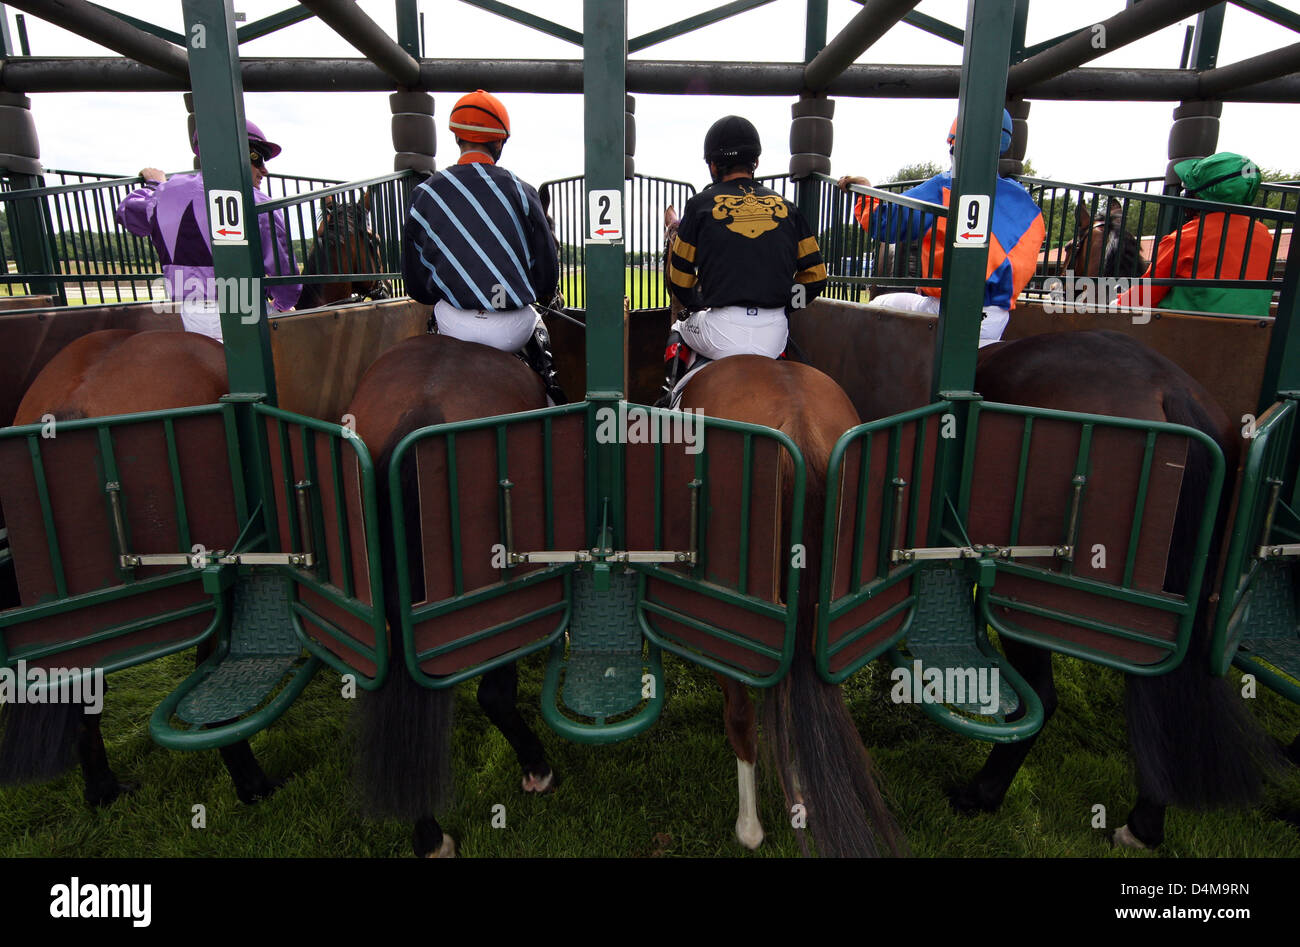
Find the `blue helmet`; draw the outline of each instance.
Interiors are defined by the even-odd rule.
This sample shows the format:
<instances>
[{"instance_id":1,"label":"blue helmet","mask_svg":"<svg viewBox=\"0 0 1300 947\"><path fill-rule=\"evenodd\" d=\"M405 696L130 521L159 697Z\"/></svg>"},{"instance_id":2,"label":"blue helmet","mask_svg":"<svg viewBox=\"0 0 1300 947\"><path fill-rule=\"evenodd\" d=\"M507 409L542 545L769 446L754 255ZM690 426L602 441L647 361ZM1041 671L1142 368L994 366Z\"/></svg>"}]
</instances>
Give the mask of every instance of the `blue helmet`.
<instances>
[{"instance_id":1,"label":"blue helmet","mask_svg":"<svg viewBox=\"0 0 1300 947\"><path fill-rule=\"evenodd\" d=\"M1005 155L1010 148L1012 141L1012 119L1008 110L1004 108L1002 115L1002 125L1000 141L1000 154ZM954 118L947 140L951 151L954 144L958 119Z\"/></svg>"}]
</instances>

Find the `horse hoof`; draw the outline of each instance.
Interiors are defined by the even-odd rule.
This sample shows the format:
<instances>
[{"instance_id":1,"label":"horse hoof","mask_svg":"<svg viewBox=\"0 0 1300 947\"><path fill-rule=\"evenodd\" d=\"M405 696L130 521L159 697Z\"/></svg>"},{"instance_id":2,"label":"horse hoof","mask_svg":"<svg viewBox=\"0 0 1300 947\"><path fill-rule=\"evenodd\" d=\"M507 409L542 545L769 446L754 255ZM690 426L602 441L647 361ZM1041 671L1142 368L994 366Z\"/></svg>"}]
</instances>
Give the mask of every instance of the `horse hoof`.
<instances>
[{"instance_id":1,"label":"horse hoof","mask_svg":"<svg viewBox=\"0 0 1300 947\"><path fill-rule=\"evenodd\" d=\"M456 848L454 840L449 834L444 834L442 842L438 849L425 855L426 858L452 858L456 857Z\"/></svg>"},{"instance_id":2,"label":"horse hoof","mask_svg":"<svg viewBox=\"0 0 1300 947\"><path fill-rule=\"evenodd\" d=\"M966 816L972 816L996 811L999 806L988 804L972 786L957 786L949 789L948 794L950 806L956 813Z\"/></svg>"},{"instance_id":3,"label":"horse hoof","mask_svg":"<svg viewBox=\"0 0 1300 947\"><path fill-rule=\"evenodd\" d=\"M756 820L749 824L738 819L735 828L736 837L740 844L751 851L759 848L766 837L760 823Z\"/></svg>"},{"instance_id":4,"label":"horse hoof","mask_svg":"<svg viewBox=\"0 0 1300 947\"><path fill-rule=\"evenodd\" d=\"M538 776L531 773L525 773L521 783L523 791L527 793L546 794L554 789L554 772L549 768L544 776Z\"/></svg>"},{"instance_id":5,"label":"horse hoof","mask_svg":"<svg viewBox=\"0 0 1300 947\"><path fill-rule=\"evenodd\" d=\"M1110 838L1112 846L1123 847L1144 851L1151 850L1149 846L1136 837L1126 824L1117 828Z\"/></svg>"},{"instance_id":6,"label":"horse hoof","mask_svg":"<svg viewBox=\"0 0 1300 947\"><path fill-rule=\"evenodd\" d=\"M244 805L254 805L271 797L276 791L284 786L286 780L267 778L261 782L257 788L251 790L243 787L236 787L237 796Z\"/></svg>"},{"instance_id":7,"label":"horse hoof","mask_svg":"<svg viewBox=\"0 0 1300 947\"><path fill-rule=\"evenodd\" d=\"M134 793L139 785L134 783L121 783L115 782L106 789L101 790L92 795L88 790L85 796L86 804L92 808L102 808L111 804L120 797Z\"/></svg>"}]
</instances>

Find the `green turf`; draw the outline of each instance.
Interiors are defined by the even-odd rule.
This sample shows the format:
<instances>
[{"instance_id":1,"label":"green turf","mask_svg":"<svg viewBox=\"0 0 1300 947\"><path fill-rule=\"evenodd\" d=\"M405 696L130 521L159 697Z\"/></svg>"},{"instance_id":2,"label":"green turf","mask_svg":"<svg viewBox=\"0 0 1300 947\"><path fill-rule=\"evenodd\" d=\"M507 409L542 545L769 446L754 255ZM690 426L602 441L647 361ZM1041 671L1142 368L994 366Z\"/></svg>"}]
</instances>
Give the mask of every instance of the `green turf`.
<instances>
[{"instance_id":1,"label":"green turf","mask_svg":"<svg viewBox=\"0 0 1300 947\"><path fill-rule=\"evenodd\" d=\"M239 804L217 753L185 754L161 750L147 736L150 711L187 671L189 656L179 655L114 675L106 702L104 729L111 760L121 778L141 783L139 791L95 813L82 805L80 776L73 772L51 785L0 788L0 854L7 856L401 856L409 854L406 825L364 819L350 779L350 702L341 697L338 676L322 672L283 719L251 742L268 772L293 776L273 798L252 808ZM662 720L642 737L607 748L568 744L545 728L538 713L542 657L524 663L520 688L523 713L541 735L559 779L557 791L545 797L526 796L520 791L518 766L506 742L478 709L471 684L459 688L454 757L458 781L457 802L442 820L466 856L748 856L734 840L735 764L721 728L721 695L711 675L672 659L665 661L669 689ZM999 814L962 818L949 809L943 787L977 770L986 748L940 729L914 708L889 701L887 671L878 663L844 685L853 715L877 763L889 800L917 856L1152 856L1110 850L1104 832L1090 827L1094 804L1106 805L1111 829L1123 819L1134 797L1125 745L1120 675L1059 657L1056 661L1061 708L1014 784ZM1273 789L1263 810L1204 814L1170 811L1163 856L1300 856L1300 832L1267 814L1279 808L1300 808L1300 770L1291 769ZM760 812L768 837L758 857L796 855L799 849L774 780L760 765ZM1300 730L1300 709L1262 691L1253 706L1272 734L1288 741ZM195 804L206 807L207 828L191 827ZM506 828L492 827L493 806L505 805Z\"/></svg>"}]
</instances>

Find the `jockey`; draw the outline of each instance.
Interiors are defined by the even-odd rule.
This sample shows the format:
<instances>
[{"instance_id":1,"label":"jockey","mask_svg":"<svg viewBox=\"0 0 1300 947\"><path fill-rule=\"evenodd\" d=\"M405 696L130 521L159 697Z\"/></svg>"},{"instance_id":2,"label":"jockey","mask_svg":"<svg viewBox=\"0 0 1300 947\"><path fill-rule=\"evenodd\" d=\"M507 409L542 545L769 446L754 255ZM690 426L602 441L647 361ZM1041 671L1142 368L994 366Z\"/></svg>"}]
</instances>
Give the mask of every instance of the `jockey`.
<instances>
[{"instance_id":1,"label":"jockey","mask_svg":"<svg viewBox=\"0 0 1300 947\"><path fill-rule=\"evenodd\" d=\"M143 186L130 193L116 209L116 220L133 234L150 237L162 264L169 298L178 302L184 329L222 341L217 285L214 278L209 221L202 175L198 172L175 175L169 179L162 171L152 167L142 169ZM259 215L265 275L296 275L298 271L292 252L282 210ZM266 175L265 162L280 154L282 148L269 140L252 121L246 122L255 202L261 203L272 199L258 188ZM288 311L297 303L302 287L296 283L271 286L267 291L273 310ZM193 152L199 154L197 133L190 138ZM272 216L276 239L272 239Z\"/></svg>"},{"instance_id":2,"label":"jockey","mask_svg":"<svg viewBox=\"0 0 1300 947\"><path fill-rule=\"evenodd\" d=\"M1268 280L1273 235L1261 221L1238 214L1193 211L1191 219L1180 230L1165 236L1158 246L1156 257L1142 279L1187 278L1241 280ZM1182 286L1150 286L1140 283L1119 296L1118 305L1250 315L1269 316L1272 290ZM1231 204L1251 205L1260 185L1259 169L1250 159L1235 153L1223 152L1204 158L1184 160L1173 167L1183 184L1185 197Z\"/></svg>"},{"instance_id":3,"label":"jockey","mask_svg":"<svg viewBox=\"0 0 1300 947\"><path fill-rule=\"evenodd\" d=\"M531 305L555 297L559 273L556 243L535 189L496 164L511 130L505 106L492 95L480 89L461 98L450 113L449 126L461 150L459 162L420 183L409 208L403 234L403 274L409 294L420 303L433 304L438 333L465 341L477 342L520 355L545 380L550 400L559 405L567 400L556 383L545 324Z\"/></svg>"},{"instance_id":4,"label":"jockey","mask_svg":"<svg viewBox=\"0 0 1300 947\"><path fill-rule=\"evenodd\" d=\"M1000 341L1015 301L1034 274L1045 235L1041 211L1021 184L998 176L993 201L986 284L979 346ZM890 244L921 237L920 260L922 277L941 277L946 234L946 219L908 211L899 204L886 204L865 195L858 198L854 216L870 235ZM939 287L924 287L915 292L888 293L872 299L868 305L934 313L939 313ZM951 199L952 171L948 170L904 192L905 196L948 207ZM1000 151L1004 155L1011 146L1012 126L1010 113L1003 109ZM845 176L836 183L845 191L850 184L871 186L865 177ZM952 156L957 126L955 118L947 139ZM929 258L933 247L933 273Z\"/></svg>"},{"instance_id":5,"label":"jockey","mask_svg":"<svg viewBox=\"0 0 1300 947\"><path fill-rule=\"evenodd\" d=\"M674 324L669 346L667 400L683 387L687 377L676 380L681 338L696 356L692 371L710 360L738 354L756 354L778 359L786 348L789 311L809 305L826 284L826 273L818 243L799 208L752 179L762 147L753 123L739 116L727 116L714 123L704 138L704 155L713 183L687 202L669 253L668 282L675 299L691 313Z\"/></svg>"}]
</instances>

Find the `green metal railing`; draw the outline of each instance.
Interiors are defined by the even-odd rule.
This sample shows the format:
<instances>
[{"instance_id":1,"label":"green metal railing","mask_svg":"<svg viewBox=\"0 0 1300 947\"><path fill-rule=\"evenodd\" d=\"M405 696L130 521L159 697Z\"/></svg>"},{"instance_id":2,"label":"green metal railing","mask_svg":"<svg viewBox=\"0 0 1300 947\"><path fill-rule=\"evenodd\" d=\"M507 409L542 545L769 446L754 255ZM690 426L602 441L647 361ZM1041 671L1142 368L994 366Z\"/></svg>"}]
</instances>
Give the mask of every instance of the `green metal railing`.
<instances>
[{"instance_id":1,"label":"green metal railing","mask_svg":"<svg viewBox=\"0 0 1300 947\"><path fill-rule=\"evenodd\" d=\"M409 170L356 181L328 184L257 204L258 215L269 215L278 240L280 226L286 227L294 259L302 272L287 274L281 271L277 256L275 271L265 275L266 285L301 283L305 287L298 309L323 304L313 293L325 284L350 283L349 292L365 292L383 282L390 283L388 295L399 295L404 291L401 279L402 229L411 191L422 178L418 173Z\"/></svg>"},{"instance_id":2,"label":"green metal railing","mask_svg":"<svg viewBox=\"0 0 1300 947\"><path fill-rule=\"evenodd\" d=\"M1246 628L1246 615L1240 610L1268 561L1259 551L1281 540L1288 544L1300 543L1300 517L1287 501L1284 491L1294 481L1291 469L1297 410L1295 400L1287 399L1274 404L1258 421L1250 438L1240 478L1236 509L1223 565L1220 598L1215 616L1211 657L1213 674L1223 675L1232 663Z\"/></svg>"},{"instance_id":3,"label":"green metal railing","mask_svg":"<svg viewBox=\"0 0 1300 947\"><path fill-rule=\"evenodd\" d=\"M266 432L261 463L268 479L263 494L270 499L262 520L268 536L278 538L272 547L286 552L311 552L315 561L311 567L281 566L294 583L293 622L297 637L309 652L340 673L354 674L363 689L380 688L387 676L389 648L384 603L379 511L374 467L367 446L348 428L257 403L253 411L263 422ZM308 599L315 598L348 616L357 623L350 628L327 616ZM309 632L303 622L309 623L318 633Z\"/></svg>"},{"instance_id":4,"label":"green metal railing","mask_svg":"<svg viewBox=\"0 0 1300 947\"><path fill-rule=\"evenodd\" d=\"M639 617L645 637L654 644L685 659L755 687L772 687L787 673L794 653L801 567L793 566L803 535L806 471L803 454L787 434L764 426L695 415L703 441L692 462L689 479L675 485L667 482L666 446L658 442L643 449L651 453L653 536L646 536L652 549L663 550L668 541L663 525L670 503L665 490L677 489L676 504L690 504L690 551L696 553L694 565L631 562L628 567L642 574L639 584ZM750 587L752 538L758 530L753 513L756 470L772 473L782 467L781 453L789 456L790 509L783 519L780 504L771 509L778 518L762 525L773 532L778 550L777 582L784 565L784 592L778 601ZM652 585L660 582L742 611L768 623L769 631L780 629L780 647L764 641L751 627L727 629L698 619L665 602ZM711 522L738 501L739 531L734 550L710 543ZM713 647L719 643L744 652L752 663L747 668L737 660L724 660ZM686 637L661 626L656 619L665 619L691 630L694 634ZM672 418L677 413L647 407L651 419ZM753 669L753 660L770 665L766 671ZM768 445L760 464L755 458L762 445ZM722 460L726 450L738 464ZM629 488L629 503L637 500Z\"/></svg>"},{"instance_id":5,"label":"green metal railing","mask_svg":"<svg viewBox=\"0 0 1300 947\"><path fill-rule=\"evenodd\" d=\"M405 436L393 450L388 474L402 640L406 667L419 684L433 688L446 688L551 645L563 632L568 623L571 605L570 577L577 565L567 561L524 570L508 559L514 549L514 513L510 494L524 478L540 476L543 501L544 549L555 550L558 519L578 515L562 501L569 486L557 478L554 466L556 429L564 419L577 415L585 420L590 406L584 403L421 428ZM564 583L560 600L421 650L416 643L420 626L499 598L519 593L557 578ZM408 511L402 489L404 468L415 464L420 447L436 446L445 456L445 477L442 486L447 492L449 549L430 550L416 511ZM458 466L458 449L468 438L485 434L492 440L497 490L492 502L497 527L490 536L466 537L462 524L468 516L460 489L471 475ZM452 674L429 675L421 665L483 643L526 624L550 616L555 616L554 629L530 642L484 660L468 660ZM412 518L425 555L445 555L451 564L451 593L434 599L426 586L424 603L414 601L413 568L423 570L424 562L413 563L407 551ZM482 545L489 538L500 556L496 581L470 589L463 569L467 539ZM513 464L506 446L515 430L527 433L531 427L540 438L543 462L540 472ZM593 503L590 483L586 485L583 505L588 514ZM585 439L595 437L590 425L586 424ZM536 517L536 511L520 511Z\"/></svg>"},{"instance_id":6,"label":"green metal railing","mask_svg":"<svg viewBox=\"0 0 1300 947\"><path fill-rule=\"evenodd\" d=\"M1081 204L1088 219L1088 234L1093 222L1104 220L1112 211L1121 217L1125 230L1139 240L1144 270L1155 258L1162 214L1227 213L1264 224L1270 235L1267 277L1248 276L1246 264L1257 239L1253 227L1248 230L1240 267L1224 266L1227 241L1202 245L1204 234L1200 233L1192 250L1192 272L1200 272L1203 254L1216 254L1213 276L1204 278L1153 278L1152 286L1190 286L1279 290L1287 243L1295 220L1300 190L1284 186L1262 186L1255 205L1228 205L1119 186L1083 185L1022 176L1018 179L1041 208L1046 232L1045 247L1029 291L1045 291L1048 278L1066 275L1067 268L1080 276L1101 273L1102 261L1090 259L1086 241L1080 240L1080 252L1071 256L1075 241L1080 238L1079 209ZM1175 231L1174 255L1177 259L1190 248L1182 246L1181 234ZM1103 272L1101 276L1134 277L1142 273Z\"/></svg>"},{"instance_id":7,"label":"green metal railing","mask_svg":"<svg viewBox=\"0 0 1300 947\"><path fill-rule=\"evenodd\" d=\"M689 183L637 174L624 185L624 246L627 296L632 310L667 308L670 302L664 273L664 210L670 205L681 215L687 201L696 193ZM552 220L559 247L561 271L560 288L567 309L586 310L586 234L585 177L576 176L543 183L539 189L542 205Z\"/></svg>"},{"instance_id":8,"label":"green metal railing","mask_svg":"<svg viewBox=\"0 0 1300 947\"><path fill-rule=\"evenodd\" d=\"M1077 535L1081 504L1087 504L1094 459L1091 452L1096 430L1132 431L1143 436L1143 457L1138 474L1134 510L1121 514L1132 519L1127 543L1122 552L1123 570L1120 582L1106 581L1082 575L1073 567L1073 553L1060 563L1060 571L997 556L993 547L985 547L997 573L1027 578L1064 590L1073 590L1138 608L1176 616L1177 624L1171 639L1130 626L1072 614L1010 598L998 591L996 584L979 592L984 619L1000 634L1134 674L1153 675L1171 671L1185 656L1196 614L1224 476L1224 457L1217 443L1204 432L1181 425L977 401L965 446L965 473L958 502L956 528L946 534L961 545L979 544L981 537L966 537L964 524L970 520L976 452L985 420L997 416L1020 419L1022 433L1007 546L1018 545L1026 495L1025 489L1035 422L1060 421L1078 429L1078 447L1074 464L1073 501L1060 546L1072 549L1084 543ZM1186 588L1180 594L1142 590L1135 585L1135 567L1149 495L1157 439L1168 436L1199 442L1208 455L1211 469L1203 507L1199 515ZM1165 653L1163 659L1142 663L1028 628L1002 615L1000 607L1060 622Z\"/></svg>"},{"instance_id":9,"label":"green metal railing","mask_svg":"<svg viewBox=\"0 0 1300 947\"><path fill-rule=\"evenodd\" d=\"M106 627L89 627L83 635L57 642L15 648L8 645L6 632L46 618L72 613L81 613L131 597L201 580L201 570L190 565L145 577L137 577L133 568L117 564L116 571L119 581L104 588L70 593L65 555L56 526L55 496L51 490L47 470L51 452L80 433L90 432L95 439L95 459L94 482L105 503L104 518L106 535L123 519L111 495L121 480L114 433L126 429L157 428L164 441L179 551L191 551L190 511L205 498L185 495L175 424L188 418L218 417L229 438L235 419L231 405L213 405L108 417L57 422L55 437L47 439L46 424L36 424L0 429L0 442L24 442L45 536L55 596L47 601L0 611L0 664L49 658L81 648L119 639L172 621L211 611L214 618L202 632L177 640L125 648L116 657L96 663L108 673L184 649L204 639L220 626L223 617L220 601L208 597L182 608ZM243 472L236 452L226 450L237 517L241 530L250 518L243 501ZM116 557L129 552L177 552L177 549L157 550L114 549L124 536L129 544L129 528L124 522L104 553ZM79 548L65 552L84 561L90 550ZM11 485L18 481L12 467L5 477ZM123 498L129 511L130 495Z\"/></svg>"},{"instance_id":10,"label":"green metal railing","mask_svg":"<svg viewBox=\"0 0 1300 947\"><path fill-rule=\"evenodd\" d=\"M891 561L891 549L926 545L929 524L938 522L942 510L938 506L942 493L933 483L933 453L939 427L952 409L951 402L939 401L922 408L858 426L843 434L832 451L827 470L828 498L825 516L815 653L818 671L826 681L838 684L890 648L909 632L918 601L911 584L919 563ZM831 640L831 629L839 620L904 583L909 586L907 593ZM840 532L842 510L851 505L854 525L848 549L844 549ZM852 484L845 479L849 460L856 464L858 474ZM841 653L853 656L838 667L831 667ZM873 473L879 476L882 489L872 494ZM847 580L841 595L834 594L842 576ZM873 462L873 455L884 442L884 456ZM901 619L886 635L877 634L897 619ZM911 439L911 448L904 452L904 439Z\"/></svg>"}]
</instances>

